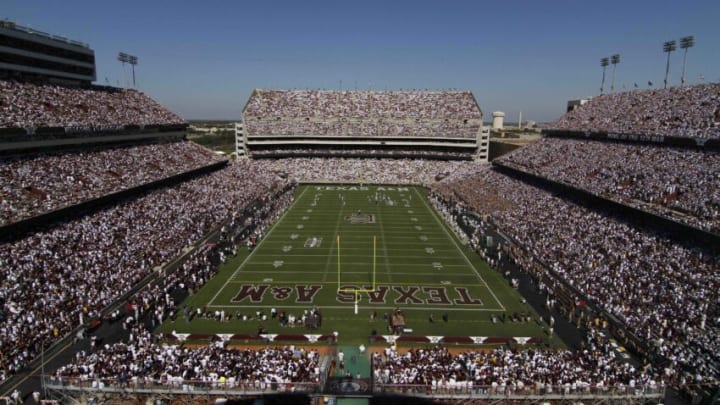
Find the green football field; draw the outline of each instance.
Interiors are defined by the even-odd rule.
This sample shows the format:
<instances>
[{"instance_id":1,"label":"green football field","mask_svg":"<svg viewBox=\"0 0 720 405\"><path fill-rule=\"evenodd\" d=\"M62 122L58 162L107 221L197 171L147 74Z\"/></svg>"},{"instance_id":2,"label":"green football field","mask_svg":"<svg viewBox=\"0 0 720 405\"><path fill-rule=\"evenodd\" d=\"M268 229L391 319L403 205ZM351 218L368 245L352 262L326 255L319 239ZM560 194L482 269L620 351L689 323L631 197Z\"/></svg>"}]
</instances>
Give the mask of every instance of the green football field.
<instances>
[{"instance_id":1,"label":"green football field","mask_svg":"<svg viewBox=\"0 0 720 405\"><path fill-rule=\"evenodd\" d=\"M337 331L344 342L366 342L370 333L388 334L384 315L399 309L405 313L406 328L411 335L444 336L546 337L534 311L509 284L460 241L430 204L423 188L398 186L359 186L303 185L296 190L294 203L269 230L252 251L246 250L223 265L217 276L181 305L213 311L224 310L232 319L222 322L201 317L188 321L181 315L174 321L167 321L160 328L161 332L256 334L260 324L270 334L327 334ZM300 317L314 306L321 311L323 319L321 328L310 331L301 326L283 326L269 316L272 308ZM532 317L532 322L491 322L491 315L522 313ZM266 321L257 318L258 311L268 316ZM374 312L378 318L370 320Z\"/></svg>"}]
</instances>

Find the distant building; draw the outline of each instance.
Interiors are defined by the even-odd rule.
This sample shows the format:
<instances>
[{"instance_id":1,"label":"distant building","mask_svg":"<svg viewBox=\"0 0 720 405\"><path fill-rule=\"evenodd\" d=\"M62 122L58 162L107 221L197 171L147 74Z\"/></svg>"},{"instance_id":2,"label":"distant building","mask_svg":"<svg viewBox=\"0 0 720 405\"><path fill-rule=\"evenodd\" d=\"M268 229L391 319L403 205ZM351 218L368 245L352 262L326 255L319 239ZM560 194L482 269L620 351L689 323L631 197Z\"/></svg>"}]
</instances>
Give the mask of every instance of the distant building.
<instances>
[{"instance_id":1,"label":"distant building","mask_svg":"<svg viewBox=\"0 0 720 405\"><path fill-rule=\"evenodd\" d=\"M0 78L37 79L53 82L88 85L96 80L96 68L94 51L86 44L59 36L46 33L18 25L11 21L3 20L0 23Z\"/></svg>"},{"instance_id":2,"label":"distant building","mask_svg":"<svg viewBox=\"0 0 720 405\"><path fill-rule=\"evenodd\" d=\"M591 98L585 98L587 99L583 99L571 100L567 102L567 107L566 112L568 112L572 111L589 102Z\"/></svg>"},{"instance_id":3,"label":"distant building","mask_svg":"<svg viewBox=\"0 0 720 405\"><path fill-rule=\"evenodd\" d=\"M495 130L502 130L504 126L504 121L505 113L500 111L496 111L492 113L493 120L492 123L492 129Z\"/></svg>"}]
</instances>

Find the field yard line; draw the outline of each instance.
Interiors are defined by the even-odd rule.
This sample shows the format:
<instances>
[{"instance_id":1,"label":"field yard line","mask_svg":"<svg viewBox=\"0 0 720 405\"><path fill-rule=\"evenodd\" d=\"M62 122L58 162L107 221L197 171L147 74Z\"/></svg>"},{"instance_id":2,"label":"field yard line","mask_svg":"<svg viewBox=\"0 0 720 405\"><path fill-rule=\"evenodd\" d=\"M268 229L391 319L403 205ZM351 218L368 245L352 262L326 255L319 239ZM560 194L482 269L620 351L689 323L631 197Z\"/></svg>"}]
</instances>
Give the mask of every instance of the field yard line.
<instances>
[{"instance_id":1,"label":"field yard line","mask_svg":"<svg viewBox=\"0 0 720 405\"><path fill-rule=\"evenodd\" d=\"M462 248L458 245L454 235L451 235L446 226L440 219L438 215L435 211L422 196L417 190L417 187L414 190L423 203L433 214L436 221L441 227L452 241L462 256L478 277L487 287L488 290L493 297L500 306L503 311L507 310L505 308L484 279L467 256Z\"/></svg>"},{"instance_id":2,"label":"field yard line","mask_svg":"<svg viewBox=\"0 0 720 405\"><path fill-rule=\"evenodd\" d=\"M290 212L292 207L300 201L310 187L306 187L300 195L278 220L271 226L267 233L253 250L238 267L231 276L227 278L225 282L219 290L216 293L213 297L207 304L208 306L212 306L212 305L219 294L223 291L230 281L234 279L237 274L240 270L247 262L259 249L258 249L268 238L273 231L284 219L288 212Z\"/></svg>"}]
</instances>

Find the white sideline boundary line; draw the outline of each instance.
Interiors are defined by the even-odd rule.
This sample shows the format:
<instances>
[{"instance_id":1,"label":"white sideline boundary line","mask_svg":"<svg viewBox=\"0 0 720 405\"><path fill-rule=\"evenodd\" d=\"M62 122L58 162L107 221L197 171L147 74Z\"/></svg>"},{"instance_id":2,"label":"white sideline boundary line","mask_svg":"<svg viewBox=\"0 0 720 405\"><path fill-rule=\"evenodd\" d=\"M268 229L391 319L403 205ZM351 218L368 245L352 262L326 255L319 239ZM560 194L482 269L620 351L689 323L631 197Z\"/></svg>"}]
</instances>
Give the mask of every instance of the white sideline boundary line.
<instances>
[{"instance_id":1,"label":"white sideline boundary line","mask_svg":"<svg viewBox=\"0 0 720 405\"><path fill-rule=\"evenodd\" d=\"M504 306L497 297L467 256L462 248L458 245L454 235L451 235L446 226L439 218L433 207L428 204L425 198L424 199L417 190L417 188L413 188L415 192L426 207L428 209L432 212L433 216L438 224L445 232L452 241L455 246L467 263L475 273L478 277L481 282L486 285L488 290L493 297L500 306L504 312L506 310Z\"/></svg>"},{"instance_id":2,"label":"white sideline boundary line","mask_svg":"<svg viewBox=\"0 0 720 405\"><path fill-rule=\"evenodd\" d=\"M287 213L290 212L292 207L300 201L305 194L309 188L305 188L303 191L293 203L285 212L280 219L276 221L264 236L258 245L253 248L252 252L247 256L233 273L218 290L211 300L206 304L211 307L215 300L226 287L230 281L234 280L238 273L255 253L262 244L266 241L269 236L276 228L279 224L283 222Z\"/></svg>"}]
</instances>

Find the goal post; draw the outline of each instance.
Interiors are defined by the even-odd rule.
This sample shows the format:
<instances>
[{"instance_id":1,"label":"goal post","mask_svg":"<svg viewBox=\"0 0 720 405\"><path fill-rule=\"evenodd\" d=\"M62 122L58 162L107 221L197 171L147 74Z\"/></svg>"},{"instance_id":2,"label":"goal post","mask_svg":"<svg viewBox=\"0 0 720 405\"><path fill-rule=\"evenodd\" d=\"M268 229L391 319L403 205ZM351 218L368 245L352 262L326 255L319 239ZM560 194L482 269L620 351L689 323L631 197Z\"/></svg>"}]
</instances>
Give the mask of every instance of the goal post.
<instances>
[{"instance_id":1,"label":"goal post","mask_svg":"<svg viewBox=\"0 0 720 405\"><path fill-rule=\"evenodd\" d=\"M373 235L373 255L371 275L371 289L361 288L341 288L342 284L341 277L342 270L341 269L341 251L340 234L336 235L337 253L337 278L338 276L337 292L347 293L351 293L355 295L354 306L354 312L357 316L359 309L359 305L360 293L371 293L376 292L376 249L377 239L376 235Z\"/></svg>"}]
</instances>

